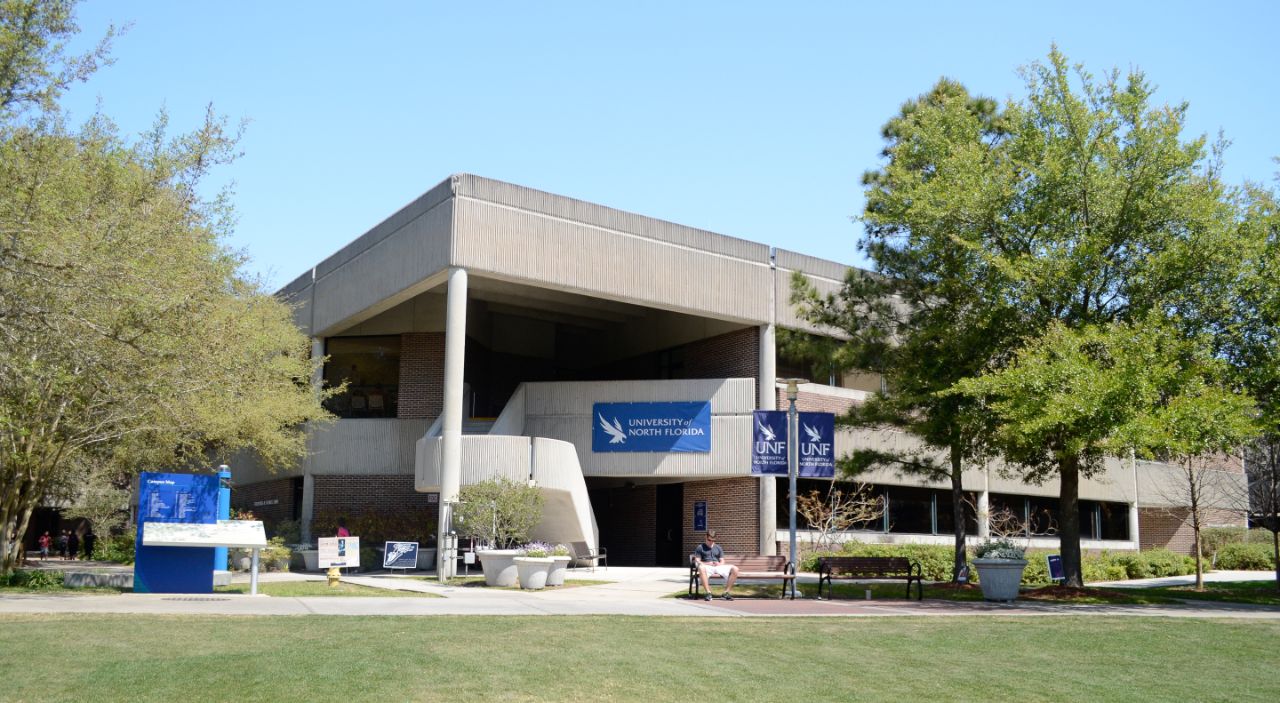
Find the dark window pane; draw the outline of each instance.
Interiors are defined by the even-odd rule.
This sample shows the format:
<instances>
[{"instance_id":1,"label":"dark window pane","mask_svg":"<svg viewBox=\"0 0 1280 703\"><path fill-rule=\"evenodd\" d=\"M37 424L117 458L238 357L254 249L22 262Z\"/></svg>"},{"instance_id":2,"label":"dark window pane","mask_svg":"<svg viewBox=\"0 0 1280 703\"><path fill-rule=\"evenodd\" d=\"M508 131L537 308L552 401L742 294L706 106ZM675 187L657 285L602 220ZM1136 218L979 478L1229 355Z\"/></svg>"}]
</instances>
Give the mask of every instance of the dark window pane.
<instances>
[{"instance_id":1,"label":"dark window pane","mask_svg":"<svg viewBox=\"0 0 1280 703\"><path fill-rule=\"evenodd\" d=\"M1129 516L1130 506L1125 503L1103 502L1098 504L1101 520L1101 539L1114 540L1130 540L1129 525Z\"/></svg>"},{"instance_id":2,"label":"dark window pane","mask_svg":"<svg viewBox=\"0 0 1280 703\"><path fill-rule=\"evenodd\" d=\"M399 386L400 352L400 336L372 336L368 337L335 337L326 339L326 354L329 358L324 368L324 382L329 387L337 387L344 382L348 384L345 392L326 400L326 407L338 417L349 418L396 417Z\"/></svg>"},{"instance_id":3,"label":"dark window pane","mask_svg":"<svg viewBox=\"0 0 1280 703\"><path fill-rule=\"evenodd\" d=\"M1095 501L1080 500L1078 504L1080 533L1081 539L1099 539L1096 528L1097 504Z\"/></svg>"},{"instance_id":4,"label":"dark window pane","mask_svg":"<svg viewBox=\"0 0 1280 703\"><path fill-rule=\"evenodd\" d=\"M952 495L951 490L938 490L934 493L936 497L937 525L937 534L954 535L953 522ZM965 493L965 500L962 504L963 514L966 526L966 535L977 535L977 521L975 509L977 499L974 493Z\"/></svg>"},{"instance_id":5,"label":"dark window pane","mask_svg":"<svg viewBox=\"0 0 1280 703\"><path fill-rule=\"evenodd\" d=\"M1026 498L1023 496L992 493L989 497L989 518L992 537L1005 536L1023 536L1026 532Z\"/></svg>"},{"instance_id":6,"label":"dark window pane","mask_svg":"<svg viewBox=\"0 0 1280 703\"><path fill-rule=\"evenodd\" d=\"M1030 534L1035 535L1055 535L1059 533L1060 525L1058 506L1058 500L1053 498L1029 497L1027 501L1030 520Z\"/></svg>"},{"instance_id":7,"label":"dark window pane","mask_svg":"<svg viewBox=\"0 0 1280 703\"><path fill-rule=\"evenodd\" d=\"M909 488L894 486L887 489L889 500L889 532L899 533L932 534L933 530L932 511L932 489Z\"/></svg>"}]
</instances>

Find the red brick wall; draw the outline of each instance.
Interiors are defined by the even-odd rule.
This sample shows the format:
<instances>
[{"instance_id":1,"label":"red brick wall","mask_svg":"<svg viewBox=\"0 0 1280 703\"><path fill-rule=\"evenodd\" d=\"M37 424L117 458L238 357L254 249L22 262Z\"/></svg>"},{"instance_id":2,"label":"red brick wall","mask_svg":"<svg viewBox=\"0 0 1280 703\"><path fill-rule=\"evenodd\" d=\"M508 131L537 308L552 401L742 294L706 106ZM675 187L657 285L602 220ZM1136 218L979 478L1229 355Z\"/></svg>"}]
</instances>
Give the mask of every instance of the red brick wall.
<instances>
[{"instance_id":1,"label":"red brick wall","mask_svg":"<svg viewBox=\"0 0 1280 703\"><path fill-rule=\"evenodd\" d=\"M717 540L726 553L760 554L759 535L759 479L754 477L743 477L730 479L688 482L684 484L684 507L685 523L688 527L684 531L684 550L687 555L703 540L705 534L691 530L694 502L706 500L707 504L708 528L717 530Z\"/></svg>"},{"instance_id":2,"label":"red brick wall","mask_svg":"<svg viewBox=\"0 0 1280 703\"><path fill-rule=\"evenodd\" d=\"M400 374L397 413L398 418L436 418L443 410L443 379L445 336L443 332L401 334Z\"/></svg>"},{"instance_id":3,"label":"red brick wall","mask_svg":"<svg viewBox=\"0 0 1280 703\"><path fill-rule=\"evenodd\" d=\"M759 374L759 329L754 327L744 329L691 343L685 346L685 360L686 374L688 378L757 378Z\"/></svg>"},{"instance_id":4,"label":"red brick wall","mask_svg":"<svg viewBox=\"0 0 1280 703\"><path fill-rule=\"evenodd\" d=\"M1194 534L1191 526L1188 508L1139 508L1140 549L1164 548L1183 554L1194 554ZM1203 527L1244 524L1243 513L1225 510L1205 510Z\"/></svg>"},{"instance_id":5,"label":"red brick wall","mask_svg":"<svg viewBox=\"0 0 1280 703\"><path fill-rule=\"evenodd\" d=\"M247 485L233 485L231 493L231 505L233 509L250 511L257 518L269 524L273 524L283 520L293 519L294 511L294 481L302 479L283 478ZM255 505L255 503L272 503L267 505Z\"/></svg>"},{"instance_id":6,"label":"red brick wall","mask_svg":"<svg viewBox=\"0 0 1280 703\"><path fill-rule=\"evenodd\" d=\"M333 512L343 516L384 511L390 513L407 510L426 512L432 520L438 519L438 502L430 502L439 495L435 493L419 493L414 488L414 475L316 475L314 479L313 509L315 514Z\"/></svg>"},{"instance_id":7,"label":"red brick wall","mask_svg":"<svg viewBox=\"0 0 1280 703\"><path fill-rule=\"evenodd\" d=\"M656 527L657 493L654 485L638 485L630 487L623 486L590 490L589 495L600 532L601 546L608 549L609 565L653 565L656 560Z\"/></svg>"}]
</instances>

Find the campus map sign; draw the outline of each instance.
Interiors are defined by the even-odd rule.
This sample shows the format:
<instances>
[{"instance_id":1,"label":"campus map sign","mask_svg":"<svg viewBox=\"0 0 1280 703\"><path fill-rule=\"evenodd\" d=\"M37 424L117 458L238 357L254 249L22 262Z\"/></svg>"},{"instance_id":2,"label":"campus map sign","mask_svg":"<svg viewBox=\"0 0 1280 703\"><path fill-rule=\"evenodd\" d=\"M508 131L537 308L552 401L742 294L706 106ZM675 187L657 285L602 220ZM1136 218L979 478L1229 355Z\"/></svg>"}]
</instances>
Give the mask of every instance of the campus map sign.
<instances>
[{"instance_id":1,"label":"campus map sign","mask_svg":"<svg viewBox=\"0 0 1280 703\"><path fill-rule=\"evenodd\" d=\"M706 453L711 451L711 416L710 401L694 402L598 403L593 405L592 432L592 448L594 452L683 452Z\"/></svg>"},{"instance_id":2,"label":"campus map sign","mask_svg":"<svg viewBox=\"0 0 1280 703\"><path fill-rule=\"evenodd\" d=\"M160 546L148 543L146 537L157 534L154 527L148 532L148 525L170 523L213 525L217 523L219 479L217 475L142 472L139 478L139 494L134 575L134 591L157 593L212 593L214 547L192 547Z\"/></svg>"},{"instance_id":3,"label":"campus map sign","mask_svg":"<svg viewBox=\"0 0 1280 703\"><path fill-rule=\"evenodd\" d=\"M799 455L798 476L809 478L830 478L834 476L834 415L830 413L808 412L798 412L799 435ZM752 474L788 475L787 411L758 411L754 412L753 426Z\"/></svg>"}]
</instances>

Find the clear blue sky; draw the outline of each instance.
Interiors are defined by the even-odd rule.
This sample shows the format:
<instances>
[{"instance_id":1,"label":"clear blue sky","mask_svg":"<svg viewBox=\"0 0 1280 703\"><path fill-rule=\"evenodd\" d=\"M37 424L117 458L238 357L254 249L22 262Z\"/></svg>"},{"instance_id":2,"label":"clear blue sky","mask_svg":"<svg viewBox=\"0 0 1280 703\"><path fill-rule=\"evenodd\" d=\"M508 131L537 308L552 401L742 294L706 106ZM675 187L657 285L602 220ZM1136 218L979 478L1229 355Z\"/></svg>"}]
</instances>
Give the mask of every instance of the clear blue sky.
<instances>
[{"instance_id":1,"label":"clear blue sky","mask_svg":"<svg viewBox=\"0 0 1280 703\"><path fill-rule=\"evenodd\" d=\"M276 288L300 274L453 172L470 172L851 264L859 264L860 174L878 163L879 128L905 100L928 89L942 75L958 79L974 91L1002 99L1023 95L1017 67L1046 56L1052 42L1095 74L1138 66L1157 85L1159 102L1190 101L1189 135L1223 131L1234 144L1227 154L1227 179L1273 182L1280 149L1280 3L1268 2L734 3L470 2L182 2L89 0L78 10L85 45L110 23L133 25L112 52L118 61L67 97L74 115L86 117L98 99L127 134L141 132L164 105L177 129L192 129L208 103L233 119L250 119L242 159L217 175L235 182L239 226L230 244L252 258L247 268Z\"/></svg>"}]
</instances>

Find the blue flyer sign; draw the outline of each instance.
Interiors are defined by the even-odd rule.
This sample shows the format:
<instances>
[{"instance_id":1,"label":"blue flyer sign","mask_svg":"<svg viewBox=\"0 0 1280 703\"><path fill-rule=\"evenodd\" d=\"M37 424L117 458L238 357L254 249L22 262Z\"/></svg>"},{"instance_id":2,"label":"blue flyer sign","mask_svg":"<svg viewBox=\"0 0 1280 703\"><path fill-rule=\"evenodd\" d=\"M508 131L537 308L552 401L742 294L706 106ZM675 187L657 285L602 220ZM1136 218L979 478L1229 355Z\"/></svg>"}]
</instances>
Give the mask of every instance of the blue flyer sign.
<instances>
[{"instance_id":1,"label":"blue flyer sign","mask_svg":"<svg viewBox=\"0 0 1280 703\"><path fill-rule=\"evenodd\" d=\"M800 412L798 416L799 434L798 477L829 478L834 476L835 459L834 454L834 415L830 413ZM766 411L756 410L754 414L752 461L752 473L784 475L788 473L787 411Z\"/></svg>"},{"instance_id":2,"label":"blue flyer sign","mask_svg":"<svg viewBox=\"0 0 1280 703\"><path fill-rule=\"evenodd\" d=\"M707 501L695 501L693 515L693 530L697 532L706 531L707 527Z\"/></svg>"},{"instance_id":3,"label":"blue flyer sign","mask_svg":"<svg viewBox=\"0 0 1280 703\"><path fill-rule=\"evenodd\" d=\"M385 545L383 568L388 569L417 569L417 563L419 546L417 542L407 542L387 541Z\"/></svg>"},{"instance_id":4,"label":"blue flyer sign","mask_svg":"<svg viewBox=\"0 0 1280 703\"><path fill-rule=\"evenodd\" d=\"M1051 580L1065 580L1065 575L1062 563L1062 559L1060 555L1046 555L1047 565L1048 570Z\"/></svg>"},{"instance_id":5,"label":"blue flyer sign","mask_svg":"<svg viewBox=\"0 0 1280 703\"><path fill-rule=\"evenodd\" d=\"M676 452L707 453L711 451L711 416L710 401L693 402L597 403L593 404L592 433L592 448L594 452Z\"/></svg>"}]
</instances>

